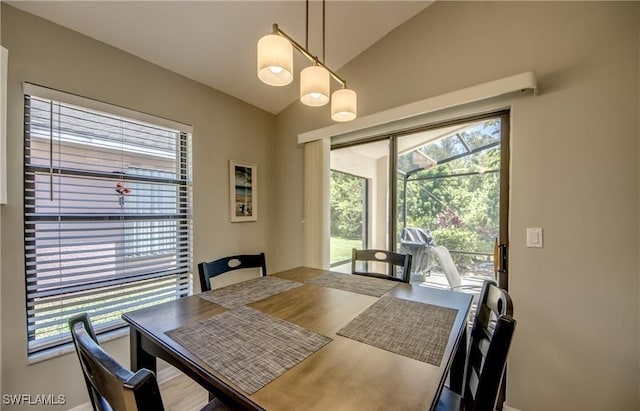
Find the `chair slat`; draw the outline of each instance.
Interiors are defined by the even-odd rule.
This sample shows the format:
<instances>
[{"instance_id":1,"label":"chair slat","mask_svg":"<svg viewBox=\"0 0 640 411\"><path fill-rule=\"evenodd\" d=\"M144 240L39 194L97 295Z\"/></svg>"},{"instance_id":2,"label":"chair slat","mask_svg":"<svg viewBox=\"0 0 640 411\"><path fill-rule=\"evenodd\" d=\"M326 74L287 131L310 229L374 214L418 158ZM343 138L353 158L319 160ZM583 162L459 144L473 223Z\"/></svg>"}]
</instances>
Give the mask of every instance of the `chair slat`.
<instances>
[{"instance_id":1,"label":"chair slat","mask_svg":"<svg viewBox=\"0 0 640 411\"><path fill-rule=\"evenodd\" d=\"M358 250L354 248L352 251L352 261L351 274L360 275L386 279L408 283L410 278L412 258L411 254L404 254L383 250L374 249ZM400 278L394 275L365 271L356 270L356 266L358 261L365 262L377 262L389 264L395 272L395 267L401 268Z\"/></svg>"},{"instance_id":2,"label":"chair slat","mask_svg":"<svg viewBox=\"0 0 640 411\"><path fill-rule=\"evenodd\" d=\"M439 401L437 411L475 411L494 410L497 399L516 322L511 316L513 312L513 307L511 299L507 292L501 289L492 281L485 281L479 300L475 318L472 327L466 363L465 379L462 399L457 402L451 400L452 393L447 390L443 401Z\"/></svg>"},{"instance_id":3,"label":"chair slat","mask_svg":"<svg viewBox=\"0 0 640 411\"><path fill-rule=\"evenodd\" d=\"M99 346L87 314L82 314L69 319L69 325L72 337L79 359L94 410L99 411L113 410L124 411L137 411L141 409L152 409L160 411L164 410L157 382L155 376L151 371L144 369L134 373L120 365Z\"/></svg>"},{"instance_id":4,"label":"chair slat","mask_svg":"<svg viewBox=\"0 0 640 411\"><path fill-rule=\"evenodd\" d=\"M149 370L142 369L134 373L123 367L100 347L87 313L72 317L68 322L74 344L80 363L94 411L163 411L164 407L155 374ZM215 399L207 404L201 411L229 411L228 407L219 400Z\"/></svg>"},{"instance_id":5,"label":"chair slat","mask_svg":"<svg viewBox=\"0 0 640 411\"><path fill-rule=\"evenodd\" d=\"M248 268L261 268L261 276L267 276L266 259L264 253L254 255L236 255L221 258L211 262L203 262L198 264L198 268L200 280L201 290L203 292L211 290L211 286L210 282L212 278L230 271Z\"/></svg>"}]
</instances>

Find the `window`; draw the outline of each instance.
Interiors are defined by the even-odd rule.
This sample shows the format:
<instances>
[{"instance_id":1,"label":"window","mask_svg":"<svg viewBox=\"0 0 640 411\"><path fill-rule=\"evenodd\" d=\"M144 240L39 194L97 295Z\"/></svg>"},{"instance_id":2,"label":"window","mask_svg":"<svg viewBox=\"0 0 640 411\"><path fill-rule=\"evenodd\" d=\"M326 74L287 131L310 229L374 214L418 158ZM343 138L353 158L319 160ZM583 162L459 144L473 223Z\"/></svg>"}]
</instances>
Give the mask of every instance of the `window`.
<instances>
[{"instance_id":1,"label":"window","mask_svg":"<svg viewBox=\"0 0 640 411\"><path fill-rule=\"evenodd\" d=\"M185 296L189 293L189 276L192 264L191 229L190 135L188 131L155 125L146 117L144 122L78 105L60 101L30 92L25 92L25 128L24 209L28 350L32 354L70 341L66 323L69 317L80 312L88 312L99 334L124 326L121 313ZM95 102L102 110L111 106ZM114 107L113 112L123 112L122 108ZM158 119L158 124L166 124L166 120Z\"/></svg>"}]
</instances>

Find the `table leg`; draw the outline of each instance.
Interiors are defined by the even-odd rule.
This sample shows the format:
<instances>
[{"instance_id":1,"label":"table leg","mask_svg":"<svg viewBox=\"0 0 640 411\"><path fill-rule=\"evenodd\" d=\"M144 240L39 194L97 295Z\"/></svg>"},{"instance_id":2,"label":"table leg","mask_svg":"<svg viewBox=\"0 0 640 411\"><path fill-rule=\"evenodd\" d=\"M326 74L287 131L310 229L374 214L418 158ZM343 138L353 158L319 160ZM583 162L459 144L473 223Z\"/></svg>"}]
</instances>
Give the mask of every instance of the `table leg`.
<instances>
[{"instance_id":1,"label":"table leg","mask_svg":"<svg viewBox=\"0 0 640 411\"><path fill-rule=\"evenodd\" d=\"M467 345L467 327L465 326L460 341L460 342L454 355L450 372L450 389L457 394L463 395L463 383L464 379Z\"/></svg>"},{"instance_id":2,"label":"table leg","mask_svg":"<svg viewBox=\"0 0 640 411\"><path fill-rule=\"evenodd\" d=\"M132 328L131 327L130 344L130 352L131 368L133 372L135 372L143 368L145 368L155 373L156 371L156 357L143 350L143 340L145 337L138 331Z\"/></svg>"}]
</instances>

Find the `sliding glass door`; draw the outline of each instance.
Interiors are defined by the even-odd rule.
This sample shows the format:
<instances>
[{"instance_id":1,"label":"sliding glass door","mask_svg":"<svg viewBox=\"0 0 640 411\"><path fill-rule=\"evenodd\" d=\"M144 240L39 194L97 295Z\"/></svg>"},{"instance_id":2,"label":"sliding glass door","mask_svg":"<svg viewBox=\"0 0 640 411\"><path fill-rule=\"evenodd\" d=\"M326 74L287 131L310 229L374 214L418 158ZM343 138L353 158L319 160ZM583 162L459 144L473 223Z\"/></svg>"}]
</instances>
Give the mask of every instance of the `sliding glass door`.
<instances>
[{"instance_id":1,"label":"sliding glass door","mask_svg":"<svg viewBox=\"0 0 640 411\"><path fill-rule=\"evenodd\" d=\"M451 274L440 278L443 285L452 286L451 275L457 274L472 286L481 284L482 279L494 277L494 248L500 241L501 224L506 225L506 209L505 220L501 222L501 199L508 195L502 192L501 180L506 178L507 169L503 169L502 162L507 140L503 135L503 122L508 121L507 116L498 114L443 126L411 132L397 136L396 223L396 249L411 253L414 257L413 272L422 276L422 280L438 284L437 278L429 278L434 267L443 274ZM449 255L454 266L447 266Z\"/></svg>"},{"instance_id":2,"label":"sliding glass door","mask_svg":"<svg viewBox=\"0 0 640 411\"><path fill-rule=\"evenodd\" d=\"M331 215L332 239L331 248L332 264L348 260L348 254L338 251L345 248L343 238L357 239L355 233L362 229L362 235L347 248L377 248L407 252L413 255L412 281L424 281L443 288L452 287L451 279L445 276L443 264L434 252L444 252L451 257L451 264L445 267L454 271L460 278L481 284L482 278L491 278L498 272L501 285L507 287L507 269L506 260L508 204L508 139L509 122L508 111L400 132L367 142L351 142L333 145L331 155L332 181ZM338 172L366 181L364 190L346 184L347 177L342 177ZM347 199L357 195L362 199L358 202ZM341 255L345 260L334 259L334 255ZM346 217L345 209L350 210L350 218Z\"/></svg>"}]
</instances>

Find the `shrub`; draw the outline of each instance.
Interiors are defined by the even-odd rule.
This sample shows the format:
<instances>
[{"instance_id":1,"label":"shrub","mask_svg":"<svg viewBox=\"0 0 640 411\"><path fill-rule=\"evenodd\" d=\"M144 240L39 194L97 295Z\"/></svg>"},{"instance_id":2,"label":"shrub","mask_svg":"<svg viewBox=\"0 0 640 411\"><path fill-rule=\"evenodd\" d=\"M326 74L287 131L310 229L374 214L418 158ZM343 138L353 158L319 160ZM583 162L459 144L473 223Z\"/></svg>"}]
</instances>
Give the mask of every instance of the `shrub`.
<instances>
[{"instance_id":1,"label":"shrub","mask_svg":"<svg viewBox=\"0 0 640 411\"><path fill-rule=\"evenodd\" d=\"M439 228L431 232L434 237L437 245L441 245L452 251L471 251L475 250L476 244L479 239L477 234L473 231L462 227L447 227L443 228ZM451 253L452 258L456 264L468 264L472 262L474 256L455 253Z\"/></svg>"}]
</instances>

